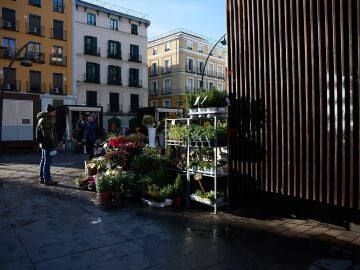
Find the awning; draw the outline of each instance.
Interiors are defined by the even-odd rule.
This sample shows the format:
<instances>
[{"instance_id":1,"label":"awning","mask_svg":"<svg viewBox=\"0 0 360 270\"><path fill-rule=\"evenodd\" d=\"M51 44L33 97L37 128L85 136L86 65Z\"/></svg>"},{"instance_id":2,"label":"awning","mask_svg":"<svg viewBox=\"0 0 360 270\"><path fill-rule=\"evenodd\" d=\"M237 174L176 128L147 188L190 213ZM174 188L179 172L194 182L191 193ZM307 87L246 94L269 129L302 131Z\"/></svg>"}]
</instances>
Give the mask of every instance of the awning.
<instances>
[{"instance_id":1,"label":"awning","mask_svg":"<svg viewBox=\"0 0 360 270\"><path fill-rule=\"evenodd\" d=\"M101 111L101 107L96 107L80 106L69 106L67 107L69 111L76 111L95 112L99 112Z\"/></svg>"}]
</instances>

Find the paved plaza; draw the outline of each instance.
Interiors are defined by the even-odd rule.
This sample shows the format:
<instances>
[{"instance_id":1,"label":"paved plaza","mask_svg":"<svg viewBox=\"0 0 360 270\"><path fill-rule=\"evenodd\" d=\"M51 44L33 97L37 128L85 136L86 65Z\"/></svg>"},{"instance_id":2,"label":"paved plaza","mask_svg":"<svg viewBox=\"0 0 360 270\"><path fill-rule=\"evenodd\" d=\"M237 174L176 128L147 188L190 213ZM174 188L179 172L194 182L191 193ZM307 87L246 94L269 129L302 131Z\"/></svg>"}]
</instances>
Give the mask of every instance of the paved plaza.
<instances>
[{"instance_id":1,"label":"paved plaza","mask_svg":"<svg viewBox=\"0 0 360 270\"><path fill-rule=\"evenodd\" d=\"M341 227L314 220L279 217L275 216L264 218L249 215L246 209L238 209L232 212L221 212L217 215L211 214L209 208L198 207L168 208L161 209L148 207L139 202L127 201L114 209L104 209L98 205L96 193L82 190L76 187L74 179L83 174L85 155L62 152L54 158L53 176L61 185L54 187L46 187L38 183L37 170L40 153L0 154L0 269L177 269L345 269L360 269L360 233L350 232Z\"/></svg>"}]
</instances>

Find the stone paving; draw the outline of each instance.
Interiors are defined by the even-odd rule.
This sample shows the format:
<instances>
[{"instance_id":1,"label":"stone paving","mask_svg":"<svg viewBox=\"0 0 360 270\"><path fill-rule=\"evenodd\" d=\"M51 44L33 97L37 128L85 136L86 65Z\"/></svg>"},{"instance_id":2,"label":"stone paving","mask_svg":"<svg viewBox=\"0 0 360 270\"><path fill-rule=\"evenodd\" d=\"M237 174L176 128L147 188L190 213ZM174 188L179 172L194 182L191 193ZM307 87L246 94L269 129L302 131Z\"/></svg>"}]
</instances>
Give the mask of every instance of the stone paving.
<instances>
[{"instance_id":1,"label":"stone paving","mask_svg":"<svg viewBox=\"0 0 360 270\"><path fill-rule=\"evenodd\" d=\"M216 215L210 214L210 209L196 206L179 208L154 209L138 202L126 201L116 209L103 209L97 203L96 193L80 190L74 184L74 179L83 174L83 161L86 156L63 152L55 158L52 171L55 179L62 183L56 187L48 187L38 184L37 171L39 153L16 155L0 155L0 269L360 269L360 233L350 232L340 227L314 220L276 217L259 218L245 215L246 209L229 212L221 212Z\"/></svg>"}]
</instances>

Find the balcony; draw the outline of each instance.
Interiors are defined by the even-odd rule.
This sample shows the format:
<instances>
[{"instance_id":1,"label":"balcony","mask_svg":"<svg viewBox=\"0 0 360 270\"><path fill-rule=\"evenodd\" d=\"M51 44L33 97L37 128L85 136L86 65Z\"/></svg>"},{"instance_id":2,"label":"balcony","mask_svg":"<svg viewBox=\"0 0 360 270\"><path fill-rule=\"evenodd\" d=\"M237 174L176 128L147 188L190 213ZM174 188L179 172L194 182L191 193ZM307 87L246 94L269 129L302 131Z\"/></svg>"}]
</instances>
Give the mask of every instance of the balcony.
<instances>
[{"instance_id":1,"label":"balcony","mask_svg":"<svg viewBox=\"0 0 360 270\"><path fill-rule=\"evenodd\" d=\"M133 62L142 63L142 55L138 55L129 53L128 57L129 55L128 61Z\"/></svg>"},{"instance_id":2,"label":"balcony","mask_svg":"<svg viewBox=\"0 0 360 270\"><path fill-rule=\"evenodd\" d=\"M15 31L19 31L18 29L19 21L17 20L12 20L14 21L6 19L5 19L1 17L0 18L0 23L1 23L0 27L3 29Z\"/></svg>"},{"instance_id":3,"label":"balcony","mask_svg":"<svg viewBox=\"0 0 360 270\"><path fill-rule=\"evenodd\" d=\"M62 40L66 41L67 40L66 36L67 38L67 31L62 30L64 29L58 28L50 28L51 38L55 39Z\"/></svg>"},{"instance_id":4,"label":"balcony","mask_svg":"<svg viewBox=\"0 0 360 270\"><path fill-rule=\"evenodd\" d=\"M142 88L142 80L136 79L129 79L129 85L127 86L131 87Z\"/></svg>"},{"instance_id":5,"label":"balcony","mask_svg":"<svg viewBox=\"0 0 360 270\"><path fill-rule=\"evenodd\" d=\"M112 52L109 48L107 51L107 57L110 58L121 60L122 60L122 52L120 51L117 53Z\"/></svg>"},{"instance_id":6,"label":"balcony","mask_svg":"<svg viewBox=\"0 0 360 270\"><path fill-rule=\"evenodd\" d=\"M45 83L40 83L29 81L28 82L27 80L26 85L27 92L32 93L41 93L39 94L45 93L46 85Z\"/></svg>"},{"instance_id":7,"label":"balcony","mask_svg":"<svg viewBox=\"0 0 360 270\"><path fill-rule=\"evenodd\" d=\"M85 47L84 50L84 54L87 55L100 56L101 54L101 48L99 47L93 48L89 48Z\"/></svg>"},{"instance_id":8,"label":"balcony","mask_svg":"<svg viewBox=\"0 0 360 270\"><path fill-rule=\"evenodd\" d=\"M66 66L67 64L67 57L62 55L54 54L50 54L50 63L51 65Z\"/></svg>"},{"instance_id":9,"label":"balcony","mask_svg":"<svg viewBox=\"0 0 360 270\"><path fill-rule=\"evenodd\" d=\"M109 85L113 85L122 86L122 81L121 77L117 79L113 79L115 78L113 77L108 76L107 80L107 84Z\"/></svg>"},{"instance_id":10,"label":"balcony","mask_svg":"<svg viewBox=\"0 0 360 270\"><path fill-rule=\"evenodd\" d=\"M43 30L45 29L43 25L38 25L26 24L26 33L29 34L41 36L44 36L45 31Z\"/></svg>"},{"instance_id":11,"label":"balcony","mask_svg":"<svg viewBox=\"0 0 360 270\"><path fill-rule=\"evenodd\" d=\"M169 87L164 87L166 88L162 88L162 95L167 95L171 94L171 88Z\"/></svg>"},{"instance_id":12,"label":"balcony","mask_svg":"<svg viewBox=\"0 0 360 270\"><path fill-rule=\"evenodd\" d=\"M65 4L63 3L53 3L53 11L55 12L64 13L65 8Z\"/></svg>"},{"instance_id":13,"label":"balcony","mask_svg":"<svg viewBox=\"0 0 360 270\"><path fill-rule=\"evenodd\" d=\"M7 81L5 85L4 86L4 90L7 91L21 91L21 81L19 80L13 80L7 79ZM2 81L0 78L0 85L2 85Z\"/></svg>"},{"instance_id":14,"label":"balcony","mask_svg":"<svg viewBox=\"0 0 360 270\"><path fill-rule=\"evenodd\" d=\"M159 76L159 72L158 69L153 69L155 70L150 70L150 75L148 76L152 77Z\"/></svg>"},{"instance_id":15,"label":"balcony","mask_svg":"<svg viewBox=\"0 0 360 270\"><path fill-rule=\"evenodd\" d=\"M158 94L158 89L151 89L150 93L148 94L151 96L157 96Z\"/></svg>"},{"instance_id":16,"label":"balcony","mask_svg":"<svg viewBox=\"0 0 360 270\"><path fill-rule=\"evenodd\" d=\"M17 48L7 47L0 46L0 58L12 59L12 57L16 54L18 50Z\"/></svg>"},{"instance_id":17,"label":"balcony","mask_svg":"<svg viewBox=\"0 0 360 270\"><path fill-rule=\"evenodd\" d=\"M89 76L88 74L84 73L84 82L87 83L93 83L100 84L100 77L98 76L92 77L94 76Z\"/></svg>"},{"instance_id":18,"label":"balcony","mask_svg":"<svg viewBox=\"0 0 360 270\"><path fill-rule=\"evenodd\" d=\"M172 72L172 68L170 67L163 67L162 74L166 75L164 74L170 74Z\"/></svg>"},{"instance_id":19,"label":"balcony","mask_svg":"<svg viewBox=\"0 0 360 270\"><path fill-rule=\"evenodd\" d=\"M195 69L194 66L190 66L192 65L188 66L190 65L186 65L186 70L184 70L188 73L195 73Z\"/></svg>"},{"instance_id":20,"label":"balcony","mask_svg":"<svg viewBox=\"0 0 360 270\"><path fill-rule=\"evenodd\" d=\"M67 93L67 86L66 84L62 86L61 86L50 84L50 89L49 93L53 95L66 95Z\"/></svg>"}]
</instances>

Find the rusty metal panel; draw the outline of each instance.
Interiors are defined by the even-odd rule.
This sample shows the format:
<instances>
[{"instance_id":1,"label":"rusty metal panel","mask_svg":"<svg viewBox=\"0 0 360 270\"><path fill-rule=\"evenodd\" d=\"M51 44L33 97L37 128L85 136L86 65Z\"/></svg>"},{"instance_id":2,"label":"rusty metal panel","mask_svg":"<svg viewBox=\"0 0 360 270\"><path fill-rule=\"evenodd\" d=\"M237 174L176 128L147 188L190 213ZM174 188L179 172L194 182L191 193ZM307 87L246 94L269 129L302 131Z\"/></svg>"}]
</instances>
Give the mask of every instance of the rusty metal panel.
<instances>
[{"instance_id":1,"label":"rusty metal panel","mask_svg":"<svg viewBox=\"0 0 360 270\"><path fill-rule=\"evenodd\" d=\"M360 4L358 0L227 0L227 12L229 51L229 93L232 98L232 106L229 111L230 143L230 167L233 183L240 184L244 182L264 191L271 192L343 207L360 209L360 159L359 128L360 100L359 89L360 35Z\"/></svg>"}]
</instances>

